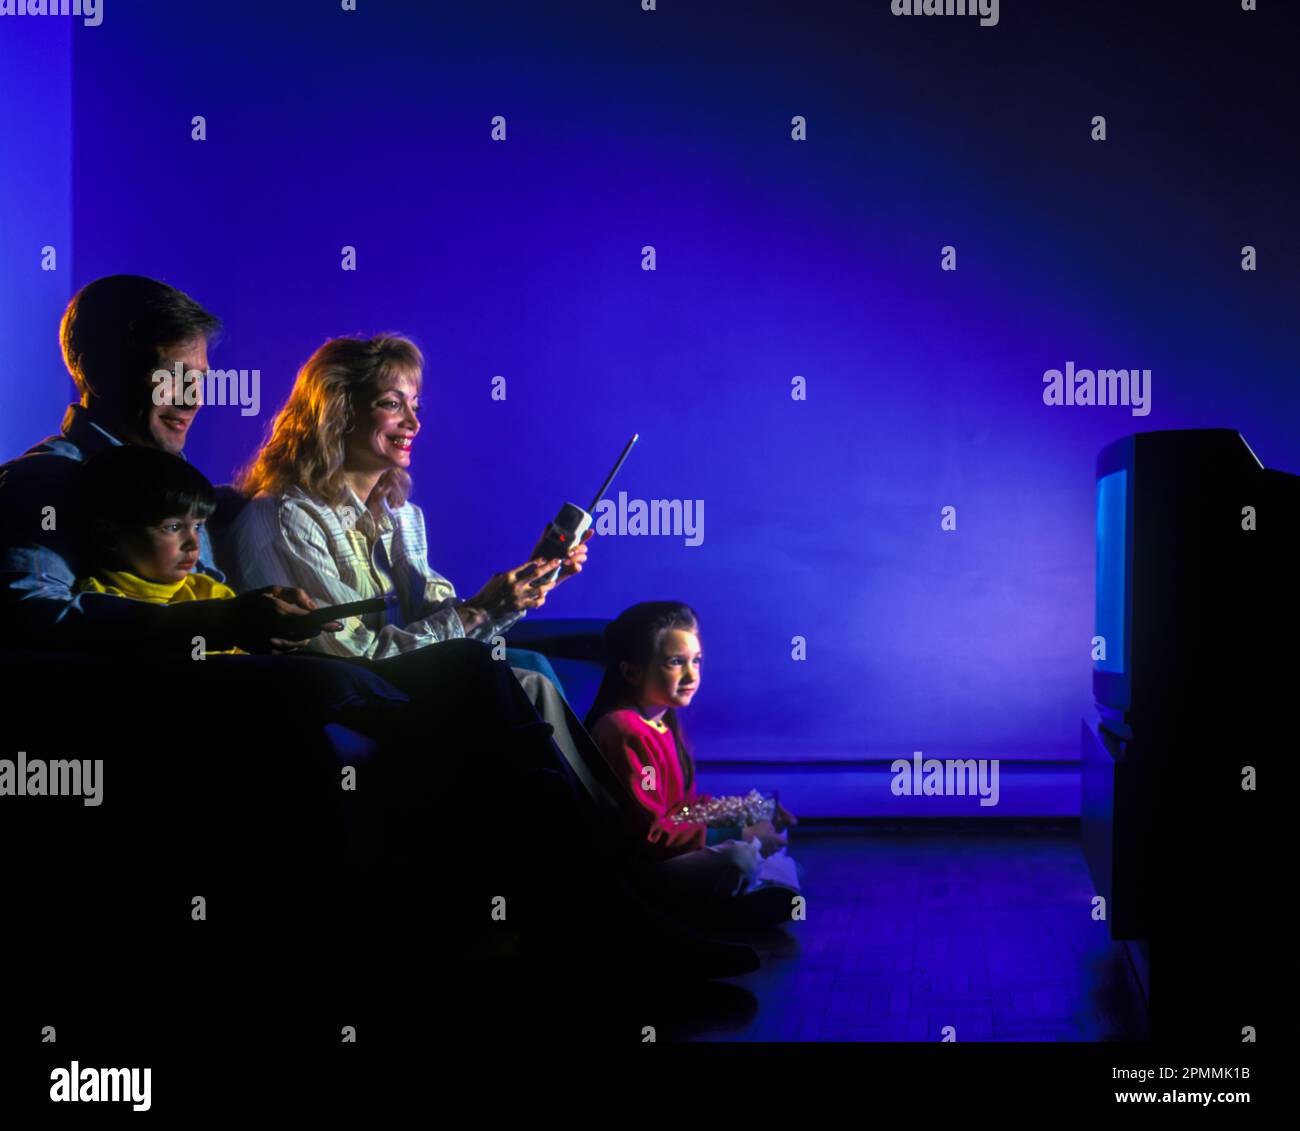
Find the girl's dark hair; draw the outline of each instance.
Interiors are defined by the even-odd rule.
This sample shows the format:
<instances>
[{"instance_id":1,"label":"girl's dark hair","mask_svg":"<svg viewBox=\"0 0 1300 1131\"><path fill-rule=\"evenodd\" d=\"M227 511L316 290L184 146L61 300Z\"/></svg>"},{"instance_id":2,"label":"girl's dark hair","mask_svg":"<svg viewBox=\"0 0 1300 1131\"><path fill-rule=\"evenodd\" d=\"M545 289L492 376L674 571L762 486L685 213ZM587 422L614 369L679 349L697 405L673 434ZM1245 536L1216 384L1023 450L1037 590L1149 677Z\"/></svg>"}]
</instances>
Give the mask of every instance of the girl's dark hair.
<instances>
[{"instance_id":1,"label":"girl's dark hair","mask_svg":"<svg viewBox=\"0 0 1300 1131\"><path fill-rule=\"evenodd\" d=\"M208 479L184 459L161 450L130 445L111 447L93 457L82 468L83 489L81 495L83 529L89 534L95 521L100 520L126 527L143 527L156 524L169 517L189 514L207 520L216 509L216 491Z\"/></svg>"},{"instance_id":2,"label":"girl's dark hair","mask_svg":"<svg viewBox=\"0 0 1300 1131\"><path fill-rule=\"evenodd\" d=\"M605 653L605 672L592 706L585 719L585 726L589 731L600 717L614 710L632 705L634 693L620 671L620 663L625 661L641 667L647 667L655 655L664 634L675 629L699 634L698 615L689 605L675 601L651 601L637 604L625 610L606 626L604 633ZM694 758L681 727L675 708L668 708L661 718L674 737L682 768L684 784L689 788L695 777Z\"/></svg>"}]
</instances>

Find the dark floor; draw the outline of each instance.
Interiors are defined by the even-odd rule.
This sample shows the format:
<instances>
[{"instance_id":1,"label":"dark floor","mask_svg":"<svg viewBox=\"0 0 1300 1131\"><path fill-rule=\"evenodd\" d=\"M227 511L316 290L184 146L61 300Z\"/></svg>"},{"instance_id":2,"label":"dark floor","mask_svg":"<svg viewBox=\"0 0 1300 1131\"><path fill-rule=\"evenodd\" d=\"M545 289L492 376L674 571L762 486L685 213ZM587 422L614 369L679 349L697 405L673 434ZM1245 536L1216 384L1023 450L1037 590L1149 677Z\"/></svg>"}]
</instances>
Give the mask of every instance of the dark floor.
<instances>
[{"instance_id":1,"label":"dark floor","mask_svg":"<svg viewBox=\"0 0 1300 1131\"><path fill-rule=\"evenodd\" d=\"M687 1039L734 1041L940 1041L949 1025L958 1041L1087 1041L1148 1039L1146 1008L1123 944L1110 941L1106 923L1092 920L1093 886L1075 833L1026 827L935 831L912 827L795 829L790 850L803 866L808 921L744 940L762 950L763 968L731 983L749 990L758 1002L751 1016L726 1023L700 1022L680 1034Z\"/></svg>"}]
</instances>

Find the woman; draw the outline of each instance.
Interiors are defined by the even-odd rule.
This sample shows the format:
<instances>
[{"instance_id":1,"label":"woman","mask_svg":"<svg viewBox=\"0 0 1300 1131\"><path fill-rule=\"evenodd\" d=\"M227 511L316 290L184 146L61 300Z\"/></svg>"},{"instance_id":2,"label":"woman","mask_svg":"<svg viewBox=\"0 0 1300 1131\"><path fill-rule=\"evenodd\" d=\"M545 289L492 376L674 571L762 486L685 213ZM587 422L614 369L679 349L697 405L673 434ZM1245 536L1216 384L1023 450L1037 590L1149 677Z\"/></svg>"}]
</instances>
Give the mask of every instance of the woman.
<instances>
[{"instance_id":1,"label":"woman","mask_svg":"<svg viewBox=\"0 0 1300 1131\"><path fill-rule=\"evenodd\" d=\"M431 671L418 654L439 643L466 638L485 642L504 633L529 610L542 607L555 585L583 569L588 547L580 544L565 560L537 558L494 576L469 599L459 599L450 581L429 567L422 509L408 501L413 444L418 435L423 358L413 341L389 334L368 339L343 337L324 342L302 367L287 401L272 423L268 439L241 474L238 486L249 499L231 530L228 542L238 589L280 584L302 589L324 607L380 596L388 601L386 612L344 619L342 631L321 634L309 646L327 654L380 663L384 676L410 693L419 694ZM616 806L593 776L591 763L601 759L581 755L576 742L590 743L561 696L544 657L534 657L534 671L516 665L529 654L510 650L508 657L519 682L542 718L554 728L554 737L567 762L601 808Z\"/></svg>"},{"instance_id":2,"label":"woman","mask_svg":"<svg viewBox=\"0 0 1300 1131\"><path fill-rule=\"evenodd\" d=\"M348 618L343 631L321 638L322 649L340 655L384 659L456 637L487 639L504 632L528 610L542 607L555 584L581 570L588 551L583 544L565 562L534 560L492 577L476 595L459 601L450 582L427 565L423 511L408 502L413 443L418 435L423 358L416 345L403 337L383 336L370 339L338 338L324 343L301 368L289 399L272 423L269 439L242 473L238 485L251 502L243 509L232 534L238 571L245 588L260 586L272 574L332 605L369 597L388 596L393 604L386 614ZM563 564L556 582L537 584L538 575Z\"/></svg>"}]
</instances>

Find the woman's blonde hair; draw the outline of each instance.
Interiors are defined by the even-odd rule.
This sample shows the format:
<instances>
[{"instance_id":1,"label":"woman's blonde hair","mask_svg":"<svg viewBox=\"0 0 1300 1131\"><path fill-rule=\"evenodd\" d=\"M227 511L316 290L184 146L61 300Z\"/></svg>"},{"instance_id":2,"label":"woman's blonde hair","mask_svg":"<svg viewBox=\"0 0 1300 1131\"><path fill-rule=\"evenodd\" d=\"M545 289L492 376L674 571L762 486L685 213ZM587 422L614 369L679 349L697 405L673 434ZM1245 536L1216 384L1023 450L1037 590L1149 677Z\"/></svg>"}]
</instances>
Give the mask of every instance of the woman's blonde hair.
<instances>
[{"instance_id":1,"label":"woman's blonde hair","mask_svg":"<svg viewBox=\"0 0 1300 1131\"><path fill-rule=\"evenodd\" d=\"M342 337L328 340L317 349L300 369L288 399L270 425L265 443L238 475L238 487L249 499L258 495L278 495L295 486L331 506L338 506L347 497L342 475L345 453L345 438L356 421L358 402L377 390L380 382L391 377L407 375L420 387L424 358L415 343L399 335L382 335L371 338ZM411 477L400 468L393 473L394 487L390 494L390 504L401 507L410 493Z\"/></svg>"}]
</instances>

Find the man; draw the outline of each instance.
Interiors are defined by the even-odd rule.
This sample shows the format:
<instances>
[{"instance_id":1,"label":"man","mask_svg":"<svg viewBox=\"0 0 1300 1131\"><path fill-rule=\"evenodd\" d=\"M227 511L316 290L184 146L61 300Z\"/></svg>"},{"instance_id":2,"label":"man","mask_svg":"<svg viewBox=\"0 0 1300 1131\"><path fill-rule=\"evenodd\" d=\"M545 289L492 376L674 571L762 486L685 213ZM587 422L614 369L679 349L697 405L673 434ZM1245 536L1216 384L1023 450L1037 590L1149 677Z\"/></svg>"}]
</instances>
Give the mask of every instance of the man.
<instances>
[{"instance_id":1,"label":"man","mask_svg":"<svg viewBox=\"0 0 1300 1131\"><path fill-rule=\"evenodd\" d=\"M211 649L238 647L250 652L291 652L303 646L311 635L294 624L314 604L299 590L271 586L230 601L156 606L94 594L76 594L76 483L80 463L109 446L127 443L154 447L180 456L200 404L172 403L171 396L155 397L159 386L151 376L160 369L207 370L207 346L219 328L219 320L185 294L161 282L139 276L119 275L99 279L82 288L68 305L59 330L64 359L80 394L80 402L69 406L60 431L0 468L0 601L21 642L58 649L157 651L166 654L188 653L194 636L202 636ZM201 536L200 569L221 580L206 529Z\"/></svg>"}]
</instances>

